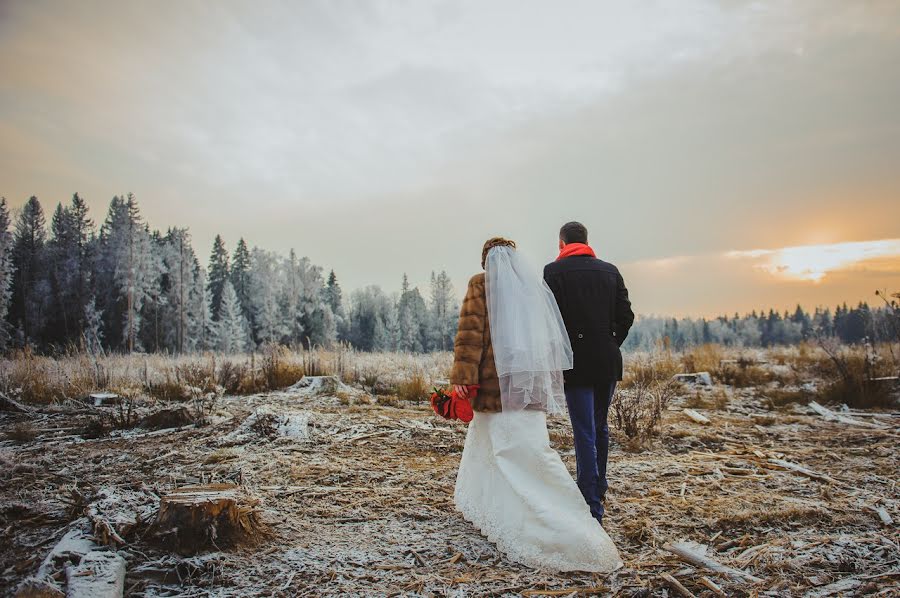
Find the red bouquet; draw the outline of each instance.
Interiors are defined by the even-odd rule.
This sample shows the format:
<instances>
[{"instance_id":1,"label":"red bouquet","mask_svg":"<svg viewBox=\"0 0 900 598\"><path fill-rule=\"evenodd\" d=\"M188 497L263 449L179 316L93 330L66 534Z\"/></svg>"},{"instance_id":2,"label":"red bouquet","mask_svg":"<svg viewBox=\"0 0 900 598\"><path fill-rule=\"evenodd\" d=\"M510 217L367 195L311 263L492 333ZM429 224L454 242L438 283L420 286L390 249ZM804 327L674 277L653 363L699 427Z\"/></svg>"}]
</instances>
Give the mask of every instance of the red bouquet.
<instances>
[{"instance_id":1,"label":"red bouquet","mask_svg":"<svg viewBox=\"0 0 900 598\"><path fill-rule=\"evenodd\" d=\"M431 405L436 414L446 419L454 420L457 419L465 423L469 423L473 418L473 411L469 400L458 395L456 391L452 390L449 394L442 389L435 387L431 397ZM470 397L474 398L477 393L478 385L473 385L468 387Z\"/></svg>"}]
</instances>

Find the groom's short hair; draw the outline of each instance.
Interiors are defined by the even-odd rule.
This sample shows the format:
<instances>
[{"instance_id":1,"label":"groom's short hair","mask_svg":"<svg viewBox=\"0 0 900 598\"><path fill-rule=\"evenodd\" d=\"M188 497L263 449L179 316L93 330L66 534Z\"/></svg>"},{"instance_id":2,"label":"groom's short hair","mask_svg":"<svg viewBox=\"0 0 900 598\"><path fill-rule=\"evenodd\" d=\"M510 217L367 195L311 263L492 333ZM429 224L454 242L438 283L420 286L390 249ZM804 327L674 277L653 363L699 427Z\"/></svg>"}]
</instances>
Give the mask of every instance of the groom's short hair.
<instances>
[{"instance_id":1,"label":"groom's short hair","mask_svg":"<svg viewBox=\"0 0 900 598\"><path fill-rule=\"evenodd\" d=\"M576 221L571 221L562 226L559 233L559 237L565 244L576 243L587 243L588 236L586 227L582 224Z\"/></svg>"}]
</instances>

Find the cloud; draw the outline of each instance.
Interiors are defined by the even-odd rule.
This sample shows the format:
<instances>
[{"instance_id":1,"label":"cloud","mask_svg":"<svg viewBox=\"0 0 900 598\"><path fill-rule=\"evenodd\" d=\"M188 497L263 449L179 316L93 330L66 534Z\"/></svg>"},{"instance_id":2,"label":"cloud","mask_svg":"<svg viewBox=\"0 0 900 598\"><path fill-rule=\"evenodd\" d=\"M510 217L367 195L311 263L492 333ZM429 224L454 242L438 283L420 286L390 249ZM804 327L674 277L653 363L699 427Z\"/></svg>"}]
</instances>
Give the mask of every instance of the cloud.
<instances>
[{"instance_id":1,"label":"cloud","mask_svg":"<svg viewBox=\"0 0 900 598\"><path fill-rule=\"evenodd\" d=\"M726 257L733 259L751 260L754 267L781 278L819 283L829 274L840 270L863 269L868 264L874 262L879 270L884 270L887 264L892 263L897 267L890 271L900 273L900 239L883 239L879 240L800 246L775 249L761 249L727 252Z\"/></svg>"},{"instance_id":2,"label":"cloud","mask_svg":"<svg viewBox=\"0 0 900 598\"><path fill-rule=\"evenodd\" d=\"M629 287L637 312L642 313L700 316L711 316L771 308L782 310L801 304L805 306L834 305L847 301L870 300L876 289L891 291L900 289L900 239L873 240L764 249L740 250L628 262L619 265Z\"/></svg>"},{"instance_id":3,"label":"cloud","mask_svg":"<svg viewBox=\"0 0 900 598\"><path fill-rule=\"evenodd\" d=\"M347 288L376 283L393 288L404 270L415 281L427 281L431 269L448 269L459 290L478 265L480 245L495 233L515 238L536 263L553 258L558 224L576 218L589 226L592 242L604 258L635 268L638 304L678 311L701 311L767 301L786 279L720 256L733 247L779 247L900 237L900 121L895 117L900 91L893 74L900 59L900 6L890 3L802 2L731 3L695 0L650 7L637 3L448 2L271 2L261 11L241 2L65 3L36 1L3 4L0 31L0 192L16 207L34 193L49 207L77 191L86 197L98 222L112 194L134 190L152 227L190 226L199 254L206 255L216 233L279 251L292 247L338 273ZM832 298L844 270L810 286ZM349 239L358 249L349 252L335 240Z\"/></svg>"}]
</instances>

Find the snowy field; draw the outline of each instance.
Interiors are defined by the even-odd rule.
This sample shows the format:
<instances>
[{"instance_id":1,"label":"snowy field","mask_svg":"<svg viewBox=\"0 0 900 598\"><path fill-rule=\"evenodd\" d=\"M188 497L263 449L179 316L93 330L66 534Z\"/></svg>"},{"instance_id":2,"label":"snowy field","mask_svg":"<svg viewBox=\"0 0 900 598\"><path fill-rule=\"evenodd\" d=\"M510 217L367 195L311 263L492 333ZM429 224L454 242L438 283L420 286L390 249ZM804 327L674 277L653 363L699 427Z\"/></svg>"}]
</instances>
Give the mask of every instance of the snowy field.
<instances>
[{"instance_id":1,"label":"snowy field","mask_svg":"<svg viewBox=\"0 0 900 598\"><path fill-rule=\"evenodd\" d=\"M198 426L189 407L185 419L116 429L98 429L97 420L114 421L124 409L115 399L7 404L0 417L4 438L0 447L0 586L9 594L26 578L37 576L46 587L71 588L97 572L65 568L85 557L60 555L59 540L79 536L125 567L124 592L128 596L509 595L582 595L673 596L675 581L696 595L714 595L713 586L733 596L897 595L900 590L900 491L898 487L900 423L896 407L864 410L818 407L820 380L807 380L797 351L742 356L759 364L743 367L745 380L716 373L712 385L690 382L674 386L655 433L633 439L614 428L606 528L623 553L626 568L610 577L537 572L511 563L453 510L454 476L465 439L465 425L436 419L426 403L396 395L410 376L439 382L446 374L450 356L320 355L319 365L354 360L350 369L367 382L312 375L285 389L213 398ZM212 545L196 554L180 554L159 543L152 528L161 497L180 487L212 484L235 484L262 523L257 535L228 546ZM550 420L551 441L574 473L571 428L564 418ZM134 421L193 401L166 401L146 397L134 400ZM717 571L674 554L682 541L698 544L690 549L727 569ZM701 362L712 355L701 353L652 363L657 376L670 377L667 368L682 369L686 357ZM631 379L646 373L648 356L629 357ZM147 376L165 378L165 364L149 363ZM106 364L113 380L136 367Z\"/></svg>"}]
</instances>

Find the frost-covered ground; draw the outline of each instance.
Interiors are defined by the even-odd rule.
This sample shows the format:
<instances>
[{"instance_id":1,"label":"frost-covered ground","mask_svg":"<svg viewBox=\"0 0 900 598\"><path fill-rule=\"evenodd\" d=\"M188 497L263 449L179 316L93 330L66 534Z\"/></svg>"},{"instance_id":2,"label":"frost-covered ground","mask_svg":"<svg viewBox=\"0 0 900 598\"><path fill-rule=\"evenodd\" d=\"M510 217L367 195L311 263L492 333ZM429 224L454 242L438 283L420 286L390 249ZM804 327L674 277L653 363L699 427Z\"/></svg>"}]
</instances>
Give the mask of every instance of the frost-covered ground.
<instances>
[{"instance_id":1,"label":"frost-covered ground","mask_svg":"<svg viewBox=\"0 0 900 598\"><path fill-rule=\"evenodd\" d=\"M568 595L573 593L660 596L674 593L661 575L670 574L697 595L712 595L701 580L706 576L730 595L896 595L900 590L900 492L898 488L900 419L888 412L844 412L842 421L829 421L800 402L775 409L757 388L686 388L665 414L660 438L639 452L625 452L620 434L614 431L607 529L623 553L627 568L612 576L540 573L509 562L453 510L452 491L466 427L434 418L426 404L372 396L366 390L337 381L308 378L290 389L248 396L228 396L218 402L206 426L152 431L136 428L90 439L83 432L105 407L67 405L41 408L29 413L0 412L0 426L9 433L21 421L31 421L31 437L10 438L0 443L0 583L8 594L24 578L37 573L46 555L68 531L84 528L98 543L108 543L126 562L125 594L134 596L373 595ZM147 531L160 495L184 485L235 482L256 499L272 535L257 543L182 558L151 543ZM678 559L663 547L681 539L705 545L709 557L761 579L755 584L705 570ZM570 427L563 418L550 420L551 440L574 472ZM372 366L384 370L427 369L419 362L393 367L388 357L372 356ZM682 412L688 404L712 422L697 424ZM429 378L440 378L447 361L427 367ZM119 539L97 526L97 520L106 522Z\"/></svg>"}]
</instances>

